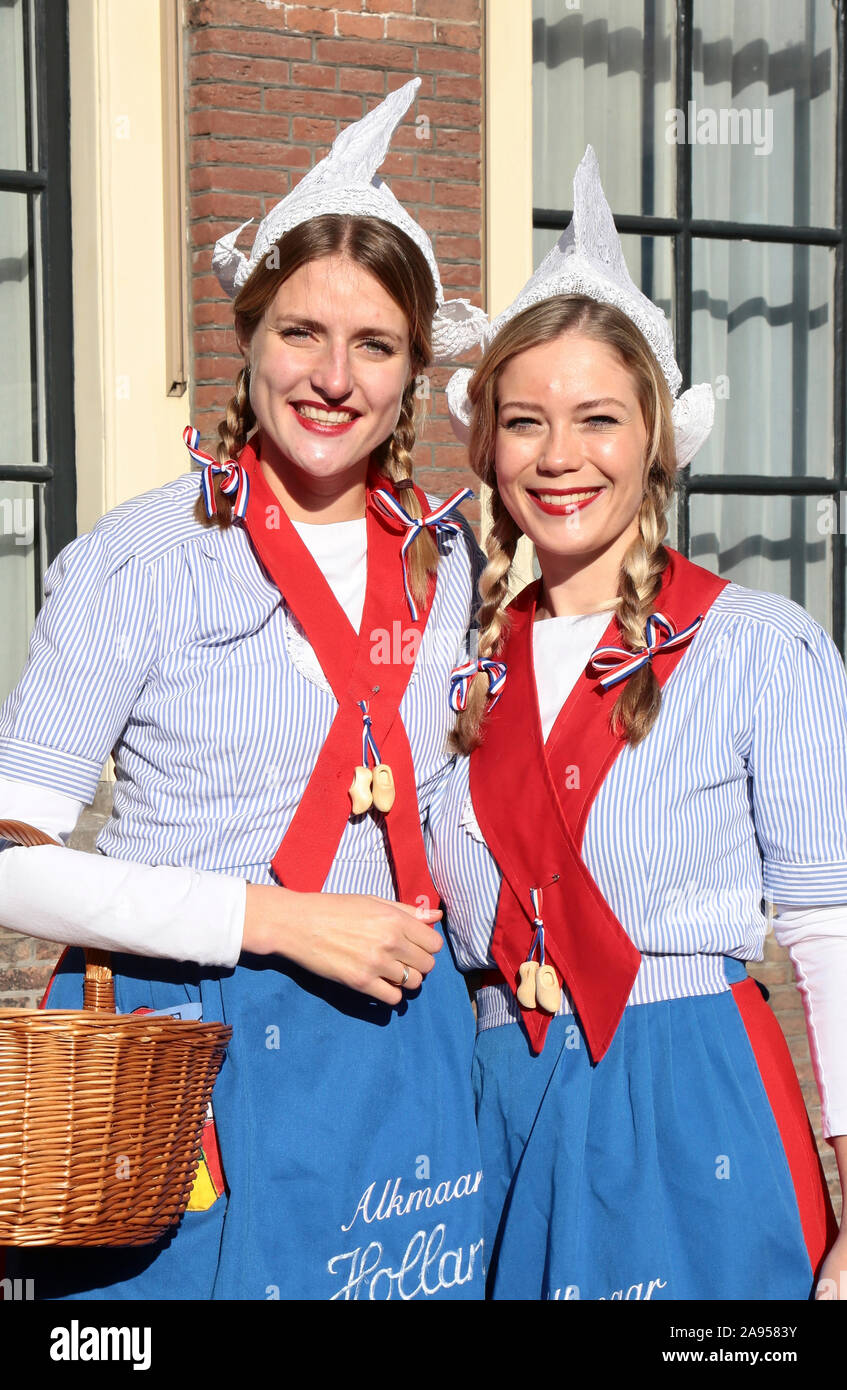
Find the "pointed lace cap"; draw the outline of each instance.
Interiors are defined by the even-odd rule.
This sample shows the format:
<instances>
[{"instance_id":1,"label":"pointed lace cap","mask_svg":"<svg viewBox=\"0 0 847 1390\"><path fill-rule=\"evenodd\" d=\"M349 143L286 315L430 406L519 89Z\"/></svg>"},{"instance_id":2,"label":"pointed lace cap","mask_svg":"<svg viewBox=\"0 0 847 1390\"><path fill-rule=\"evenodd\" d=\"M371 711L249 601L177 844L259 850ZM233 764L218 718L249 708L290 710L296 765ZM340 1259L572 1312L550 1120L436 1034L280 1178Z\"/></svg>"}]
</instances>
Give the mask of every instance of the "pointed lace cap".
<instances>
[{"instance_id":1,"label":"pointed lace cap","mask_svg":"<svg viewBox=\"0 0 847 1390\"><path fill-rule=\"evenodd\" d=\"M693 387L677 399L682 377L675 356L671 329L664 312L637 288L629 274L610 207L603 192L597 159L592 146L588 146L574 177L573 219L511 305L492 321L483 339L487 348L505 324L529 306L558 295L580 294L619 307L636 325L652 349L674 399L674 421L679 467L685 466L707 437L714 419L714 401L710 386ZM472 373L465 369L451 377L447 390L451 417L459 437L465 439L471 416L466 387Z\"/></svg>"},{"instance_id":2,"label":"pointed lace cap","mask_svg":"<svg viewBox=\"0 0 847 1390\"><path fill-rule=\"evenodd\" d=\"M249 258L235 246L248 222L218 240L211 264L224 291L232 298L285 233L300 224L324 214L333 213L372 217L391 223L410 237L425 257L433 279L438 307L433 324L433 353L436 360L446 360L479 343L488 322L486 314L465 300L446 302L431 242L423 228L409 215L377 172L386 156L394 132L408 110L422 82L417 77L395 91L360 120L345 128L337 137L327 155L265 217L258 228Z\"/></svg>"}]
</instances>

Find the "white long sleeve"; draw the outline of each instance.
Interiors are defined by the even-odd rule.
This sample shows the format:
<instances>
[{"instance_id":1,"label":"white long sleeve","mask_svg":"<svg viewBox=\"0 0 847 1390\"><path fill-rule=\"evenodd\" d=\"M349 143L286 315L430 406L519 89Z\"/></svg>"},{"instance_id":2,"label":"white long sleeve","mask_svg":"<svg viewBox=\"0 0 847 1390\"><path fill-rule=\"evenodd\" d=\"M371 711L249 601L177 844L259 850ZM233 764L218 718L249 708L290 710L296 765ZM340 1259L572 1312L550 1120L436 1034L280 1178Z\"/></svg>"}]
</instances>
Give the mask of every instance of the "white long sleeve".
<instances>
[{"instance_id":1,"label":"white long sleeve","mask_svg":"<svg viewBox=\"0 0 847 1390\"><path fill-rule=\"evenodd\" d=\"M242 946L247 881L219 874L169 866L147 866L54 846L24 848L8 847L0 853L0 923L13 930L56 942L218 966L235 966ZM54 791L0 776L0 818L25 821L64 841L71 834L82 807L81 803Z\"/></svg>"},{"instance_id":2,"label":"white long sleeve","mask_svg":"<svg viewBox=\"0 0 847 1390\"><path fill-rule=\"evenodd\" d=\"M823 1130L825 1137L847 1134L847 904L811 908L776 904L774 910L774 932L777 942L787 949L795 971L806 1014L811 1057L821 1097Z\"/></svg>"}]
</instances>

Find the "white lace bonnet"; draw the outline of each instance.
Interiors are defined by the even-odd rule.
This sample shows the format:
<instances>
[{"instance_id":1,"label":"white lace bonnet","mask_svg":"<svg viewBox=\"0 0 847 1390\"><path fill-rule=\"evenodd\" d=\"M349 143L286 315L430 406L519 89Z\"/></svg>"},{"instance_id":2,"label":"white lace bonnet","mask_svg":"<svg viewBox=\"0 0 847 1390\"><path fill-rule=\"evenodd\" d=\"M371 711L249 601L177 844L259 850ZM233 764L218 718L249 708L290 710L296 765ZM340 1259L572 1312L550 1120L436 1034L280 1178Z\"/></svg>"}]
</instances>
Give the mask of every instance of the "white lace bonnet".
<instances>
[{"instance_id":1,"label":"white lace bonnet","mask_svg":"<svg viewBox=\"0 0 847 1390\"><path fill-rule=\"evenodd\" d=\"M678 396L682 378L675 358L671 328L663 312L637 288L629 275L611 211L602 190L598 162L590 144L575 173L572 221L512 303L488 325L483 334L483 348L487 348L504 325L527 307L557 295L580 294L617 306L635 323L652 349L674 398L673 415L678 466L687 465L707 438L714 421L714 397L710 384L694 385ZM456 434L466 441L471 417L467 388L474 369L462 368L452 375L447 386L448 407Z\"/></svg>"},{"instance_id":2,"label":"white lace bonnet","mask_svg":"<svg viewBox=\"0 0 847 1390\"><path fill-rule=\"evenodd\" d=\"M237 240L253 218L221 238L215 246L211 264L224 291L232 298L284 233L315 217L333 212L378 218L400 228L421 249L432 274L438 307L433 320L433 360L446 362L479 343L488 320L484 312L463 298L446 302L430 239L422 227L410 216L376 172L385 159L392 136L412 102L422 81L417 77L395 91L359 121L345 128L334 142L328 154L266 216L259 225L249 258L236 248Z\"/></svg>"}]
</instances>

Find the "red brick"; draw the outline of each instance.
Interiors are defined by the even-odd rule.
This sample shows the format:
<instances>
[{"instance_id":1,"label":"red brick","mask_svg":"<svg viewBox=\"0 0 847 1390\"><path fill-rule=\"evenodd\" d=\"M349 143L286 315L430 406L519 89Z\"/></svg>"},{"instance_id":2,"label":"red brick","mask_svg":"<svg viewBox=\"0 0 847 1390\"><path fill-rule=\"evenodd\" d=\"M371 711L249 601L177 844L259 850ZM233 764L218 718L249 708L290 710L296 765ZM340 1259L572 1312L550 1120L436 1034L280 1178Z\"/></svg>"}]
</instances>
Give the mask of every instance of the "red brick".
<instances>
[{"instance_id":1,"label":"red brick","mask_svg":"<svg viewBox=\"0 0 847 1390\"><path fill-rule=\"evenodd\" d=\"M290 88L266 89L265 96L265 109L297 114L320 115L326 117L335 117L347 122L359 119L365 114L361 97L337 93L313 92Z\"/></svg>"},{"instance_id":2,"label":"red brick","mask_svg":"<svg viewBox=\"0 0 847 1390\"><path fill-rule=\"evenodd\" d=\"M440 128L449 127L475 127L478 131L480 114L478 105L469 101L465 103L454 102L450 103L431 100L420 100L415 110L418 115L425 114L433 125Z\"/></svg>"},{"instance_id":3,"label":"red brick","mask_svg":"<svg viewBox=\"0 0 847 1390\"><path fill-rule=\"evenodd\" d=\"M369 12L386 14L411 14L413 10L413 0L367 0L367 8Z\"/></svg>"},{"instance_id":4,"label":"red brick","mask_svg":"<svg viewBox=\"0 0 847 1390\"><path fill-rule=\"evenodd\" d=\"M453 130L435 125L434 130L436 148L445 151L467 153L479 152L481 144L481 136L479 130Z\"/></svg>"},{"instance_id":5,"label":"red brick","mask_svg":"<svg viewBox=\"0 0 847 1390\"><path fill-rule=\"evenodd\" d=\"M309 64L297 64L292 67L291 75L294 84L302 87L335 90L337 86L337 69L330 67L324 67L311 63Z\"/></svg>"},{"instance_id":6,"label":"red brick","mask_svg":"<svg viewBox=\"0 0 847 1390\"><path fill-rule=\"evenodd\" d=\"M438 205L449 207L460 206L480 209L482 200L480 185L474 184L439 182L437 186L437 196L435 200Z\"/></svg>"},{"instance_id":7,"label":"red brick","mask_svg":"<svg viewBox=\"0 0 847 1390\"><path fill-rule=\"evenodd\" d=\"M193 396L195 411L199 412L205 410L217 412L217 419L222 417L228 397L219 384L215 385L208 385L199 381L195 381ZM203 433L211 433L206 428Z\"/></svg>"},{"instance_id":8,"label":"red brick","mask_svg":"<svg viewBox=\"0 0 847 1390\"><path fill-rule=\"evenodd\" d=\"M348 90L371 93L383 97L386 92L386 74L383 72L354 68L347 69L339 68L339 86L342 91Z\"/></svg>"},{"instance_id":9,"label":"red brick","mask_svg":"<svg viewBox=\"0 0 847 1390\"><path fill-rule=\"evenodd\" d=\"M193 136L220 135L229 138L277 140L288 139L290 126L287 117L262 113L241 113L208 108L189 114L189 133Z\"/></svg>"},{"instance_id":10,"label":"red brick","mask_svg":"<svg viewBox=\"0 0 847 1390\"><path fill-rule=\"evenodd\" d=\"M435 38L435 27L432 21L418 18L389 18L386 22L385 36L389 40L393 39L411 42L416 44L433 42Z\"/></svg>"},{"instance_id":11,"label":"red brick","mask_svg":"<svg viewBox=\"0 0 847 1390\"><path fill-rule=\"evenodd\" d=\"M436 152L428 151L418 156L416 172L421 176L439 179L463 180L479 183L481 176L481 164L479 158L464 158Z\"/></svg>"},{"instance_id":12,"label":"red brick","mask_svg":"<svg viewBox=\"0 0 847 1390\"><path fill-rule=\"evenodd\" d=\"M302 147L256 141L209 139L195 139L191 147L191 163L204 163L248 165L269 170L288 167L305 168L311 166L311 153Z\"/></svg>"},{"instance_id":13,"label":"red brick","mask_svg":"<svg viewBox=\"0 0 847 1390\"><path fill-rule=\"evenodd\" d=\"M318 33L324 35L335 34L335 16L331 13L316 9L311 6L286 6L287 28L292 31L300 31L306 33Z\"/></svg>"},{"instance_id":14,"label":"red brick","mask_svg":"<svg viewBox=\"0 0 847 1390\"><path fill-rule=\"evenodd\" d=\"M224 294L215 276L209 272L209 260L207 254L204 259L206 263L196 268L192 276L191 287L194 305L202 301L210 301L228 305L229 301ZM196 259L192 254L192 265L196 265Z\"/></svg>"},{"instance_id":15,"label":"red brick","mask_svg":"<svg viewBox=\"0 0 847 1390\"><path fill-rule=\"evenodd\" d=\"M229 300L221 300L217 302L213 301L209 302L195 303L192 312L192 319L195 329L201 329L211 326L222 328L232 325L232 313Z\"/></svg>"},{"instance_id":16,"label":"red brick","mask_svg":"<svg viewBox=\"0 0 847 1390\"><path fill-rule=\"evenodd\" d=\"M442 20L455 21L480 24L480 7L479 0L416 0L416 14Z\"/></svg>"},{"instance_id":17,"label":"red brick","mask_svg":"<svg viewBox=\"0 0 847 1390\"><path fill-rule=\"evenodd\" d=\"M385 36L385 21L383 17L375 15L338 12L336 16L337 32L340 36L347 36L381 41Z\"/></svg>"},{"instance_id":18,"label":"red brick","mask_svg":"<svg viewBox=\"0 0 847 1390\"><path fill-rule=\"evenodd\" d=\"M418 52L417 58L419 71L447 71L469 73L478 76L481 70L479 53L474 53L462 50L434 47L423 47Z\"/></svg>"},{"instance_id":19,"label":"red brick","mask_svg":"<svg viewBox=\"0 0 847 1390\"><path fill-rule=\"evenodd\" d=\"M447 24L438 23L435 27L435 36L436 42L442 45L471 49L479 52L481 48L481 30L479 25L470 24L466 25Z\"/></svg>"},{"instance_id":20,"label":"red brick","mask_svg":"<svg viewBox=\"0 0 847 1390\"><path fill-rule=\"evenodd\" d=\"M410 153L398 151L390 151L383 163L379 172L387 178L399 174L411 175L416 172L415 163L415 157Z\"/></svg>"},{"instance_id":21,"label":"red brick","mask_svg":"<svg viewBox=\"0 0 847 1390\"><path fill-rule=\"evenodd\" d=\"M420 83L417 95L418 99L434 96L434 84L435 80L432 76L416 74ZM409 79L408 74L400 73L395 74L389 73L387 79L387 88L389 92L397 89L406 84ZM416 107L413 103L411 110L415 111Z\"/></svg>"},{"instance_id":22,"label":"red brick","mask_svg":"<svg viewBox=\"0 0 847 1390\"><path fill-rule=\"evenodd\" d=\"M257 205L255 197L247 197L215 191L192 196L190 200L190 216L192 220L216 217L221 218L232 218L233 222L243 221L256 215Z\"/></svg>"},{"instance_id":23,"label":"red brick","mask_svg":"<svg viewBox=\"0 0 847 1390\"><path fill-rule=\"evenodd\" d=\"M198 381L227 383L234 382L238 372L240 359L233 354L232 356L212 356L196 355L195 360L195 374Z\"/></svg>"},{"instance_id":24,"label":"red brick","mask_svg":"<svg viewBox=\"0 0 847 1390\"><path fill-rule=\"evenodd\" d=\"M264 81L288 82L290 66L287 61L272 59L257 60L251 57L216 53L196 55L191 61L189 68L189 79L192 84L207 81L238 83L250 82L260 87Z\"/></svg>"},{"instance_id":25,"label":"red brick","mask_svg":"<svg viewBox=\"0 0 847 1390\"><path fill-rule=\"evenodd\" d=\"M232 321L228 328L200 330L194 332L194 349L196 354L206 356L210 354L223 355L231 353L237 349Z\"/></svg>"},{"instance_id":26,"label":"red brick","mask_svg":"<svg viewBox=\"0 0 847 1390\"><path fill-rule=\"evenodd\" d=\"M223 48L228 54L242 54L262 60L289 58L308 60L312 55L312 45L309 39L289 36L279 31L271 32L252 27L230 29L223 32L213 29L204 29L191 35L191 49L196 54L219 54Z\"/></svg>"},{"instance_id":27,"label":"red brick","mask_svg":"<svg viewBox=\"0 0 847 1390\"><path fill-rule=\"evenodd\" d=\"M304 117L295 117L293 121L293 137L296 141L315 144L319 143L326 146L326 150L321 151L320 158L326 152L338 133L338 127L336 121ZM314 156L316 160L319 156L316 152Z\"/></svg>"},{"instance_id":28,"label":"red brick","mask_svg":"<svg viewBox=\"0 0 847 1390\"><path fill-rule=\"evenodd\" d=\"M208 106L219 108L257 110L261 110L262 92L261 86L248 86L231 82L225 83L215 81L193 82L190 89L190 106L192 110Z\"/></svg>"},{"instance_id":29,"label":"red brick","mask_svg":"<svg viewBox=\"0 0 847 1390\"><path fill-rule=\"evenodd\" d=\"M433 199L433 184L430 180L408 179L391 179L390 187L395 196L408 208L418 204L431 204ZM439 187L439 197L441 192Z\"/></svg>"},{"instance_id":30,"label":"red brick","mask_svg":"<svg viewBox=\"0 0 847 1390\"><path fill-rule=\"evenodd\" d=\"M481 232L479 212L475 211L461 211L454 209L430 208L424 207L420 209L418 220L431 237L435 232L460 233L477 233Z\"/></svg>"},{"instance_id":31,"label":"red brick","mask_svg":"<svg viewBox=\"0 0 847 1390\"><path fill-rule=\"evenodd\" d=\"M45 940L38 940L34 942L36 959L43 959L53 964L57 961L64 949L61 944Z\"/></svg>"},{"instance_id":32,"label":"red brick","mask_svg":"<svg viewBox=\"0 0 847 1390\"><path fill-rule=\"evenodd\" d=\"M446 259L479 261L481 254L481 243L479 238L457 236L453 237L442 234L438 239L437 255Z\"/></svg>"},{"instance_id":33,"label":"red brick","mask_svg":"<svg viewBox=\"0 0 847 1390\"><path fill-rule=\"evenodd\" d=\"M465 75L456 77L447 75L440 75L436 78L435 87L435 94L439 99L443 98L447 99L456 98L475 102L481 104L482 100L482 84L481 79ZM481 122L481 110L478 117Z\"/></svg>"},{"instance_id":34,"label":"red brick","mask_svg":"<svg viewBox=\"0 0 847 1390\"><path fill-rule=\"evenodd\" d=\"M286 12L290 15L292 7L281 0L189 0L186 12L186 21L192 28L200 24L207 26L227 26L232 25L259 30L286 29ZM339 0L311 0L308 8L314 10L333 9Z\"/></svg>"},{"instance_id":35,"label":"red brick","mask_svg":"<svg viewBox=\"0 0 847 1390\"><path fill-rule=\"evenodd\" d=\"M41 964L5 970L3 974L3 990L11 992L20 992L32 990L42 991L48 981L52 972L49 962L45 962Z\"/></svg>"},{"instance_id":36,"label":"red brick","mask_svg":"<svg viewBox=\"0 0 847 1390\"><path fill-rule=\"evenodd\" d=\"M323 39L316 42L316 56L319 62L342 66L359 65L372 68L377 55L380 66L387 69L414 70L416 55L414 49L382 41L376 54L373 45L349 39Z\"/></svg>"},{"instance_id":37,"label":"red brick","mask_svg":"<svg viewBox=\"0 0 847 1390\"><path fill-rule=\"evenodd\" d=\"M272 168L259 169L210 164L193 166L190 171L190 189L197 192L218 189L227 192L243 191L280 198L288 191L288 179L286 174Z\"/></svg>"}]
</instances>

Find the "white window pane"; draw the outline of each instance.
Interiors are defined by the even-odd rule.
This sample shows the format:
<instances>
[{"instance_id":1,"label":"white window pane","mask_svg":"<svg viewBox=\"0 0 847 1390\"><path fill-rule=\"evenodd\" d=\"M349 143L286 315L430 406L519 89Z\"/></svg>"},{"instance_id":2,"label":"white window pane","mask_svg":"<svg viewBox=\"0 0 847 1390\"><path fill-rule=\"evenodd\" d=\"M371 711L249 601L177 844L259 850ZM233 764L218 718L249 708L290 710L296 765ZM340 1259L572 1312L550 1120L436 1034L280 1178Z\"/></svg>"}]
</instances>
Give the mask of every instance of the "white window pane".
<instances>
[{"instance_id":1,"label":"white window pane","mask_svg":"<svg viewBox=\"0 0 847 1390\"><path fill-rule=\"evenodd\" d=\"M695 218L816 226L834 226L836 71L836 6L828 0L697 0L694 10L692 110L687 111L686 135L692 147L692 205Z\"/></svg>"},{"instance_id":2,"label":"white window pane","mask_svg":"<svg viewBox=\"0 0 847 1390\"><path fill-rule=\"evenodd\" d=\"M821 499L813 497L714 495L693 494L690 498L690 558L727 578L754 589L779 593L802 605L826 630L831 630L831 585L833 548L831 535L821 533Z\"/></svg>"},{"instance_id":3,"label":"white window pane","mask_svg":"<svg viewBox=\"0 0 847 1390\"><path fill-rule=\"evenodd\" d=\"M602 5L569 5L566 0L533 0L533 200L536 207L556 209L571 208L573 174L589 142L596 151L607 198L616 213L672 215L674 211L674 160L672 148L665 139L665 113L673 103L674 80L673 62L675 7L673 0L650 0L645 5L628 0L608 0Z\"/></svg>"},{"instance_id":4,"label":"white window pane","mask_svg":"<svg viewBox=\"0 0 847 1390\"><path fill-rule=\"evenodd\" d=\"M0 481L0 593L3 597L3 621L0 625L0 703L4 700L19 678L26 657L29 634L35 619L35 603L38 525L36 511L38 499L34 485Z\"/></svg>"},{"instance_id":5,"label":"white window pane","mask_svg":"<svg viewBox=\"0 0 847 1390\"><path fill-rule=\"evenodd\" d=\"M34 409L30 293L30 243L28 227L28 194L0 191L0 462L20 464L33 463L33 413Z\"/></svg>"},{"instance_id":6,"label":"white window pane","mask_svg":"<svg viewBox=\"0 0 847 1390\"><path fill-rule=\"evenodd\" d=\"M27 168L26 113L26 84L25 25L27 21L24 0L0 0L0 168L19 170Z\"/></svg>"},{"instance_id":7,"label":"white window pane","mask_svg":"<svg viewBox=\"0 0 847 1390\"><path fill-rule=\"evenodd\" d=\"M692 381L711 381L716 397L715 428L692 466L695 473L739 473L770 476L833 475L833 253L824 248L703 239L693 241Z\"/></svg>"}]
</instances>

